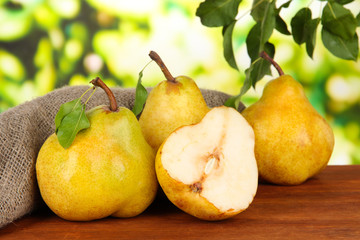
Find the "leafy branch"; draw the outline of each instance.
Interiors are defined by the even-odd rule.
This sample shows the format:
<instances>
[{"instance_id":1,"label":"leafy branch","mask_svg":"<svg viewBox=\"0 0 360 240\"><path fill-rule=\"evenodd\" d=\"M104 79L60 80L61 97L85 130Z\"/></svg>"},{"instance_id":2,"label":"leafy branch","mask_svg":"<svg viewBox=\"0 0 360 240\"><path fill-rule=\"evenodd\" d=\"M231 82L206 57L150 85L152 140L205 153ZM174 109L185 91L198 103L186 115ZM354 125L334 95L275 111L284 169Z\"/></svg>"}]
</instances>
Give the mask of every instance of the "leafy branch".
<instances>
[{"instance_id":1,"label":"leafy branch","mask_svg":"<svg viewBox=\"0 0 360 240\"><path fill-rule=\"evenodd\" d=\"M316 34L320 23L321 27L321 39L326 49L335 56L342 59L357 61L359 50L359 43L356 28L360 26L360 12L355 17L345 5L355 0L316 0L326 2L325 6L322 10L321 17L313 19L311 9L306 7L298 10L290 21L291 33L287 24L282 18L280 14L283 8L288 8L292 1L290 0L276 8L276 0L253 0L252 8L249 11L255 23L249 32L246 39L247 52L251 60L251 66L245 70L246 77L242 88L239 94L227 100L226 105L237 108L241 97L252 87L267 74L270 74L270 64L266 61L259 57L260 52L265 51L273 58L275 54L275 46L269 41L274 31L275 30L284 35L292 35L294 42L300 45L305 43L307 54L312 59L316 41ZM236 18L242 0L206 0L199 5L196 12L196 16L200 17L201 22L204 26L211 27L222 27L223 45L223 53L226 60L231 67L239 71L236 61L232 42L233 36L233 31L237 22L241 20Z\"/></svg>"}]
</instances>

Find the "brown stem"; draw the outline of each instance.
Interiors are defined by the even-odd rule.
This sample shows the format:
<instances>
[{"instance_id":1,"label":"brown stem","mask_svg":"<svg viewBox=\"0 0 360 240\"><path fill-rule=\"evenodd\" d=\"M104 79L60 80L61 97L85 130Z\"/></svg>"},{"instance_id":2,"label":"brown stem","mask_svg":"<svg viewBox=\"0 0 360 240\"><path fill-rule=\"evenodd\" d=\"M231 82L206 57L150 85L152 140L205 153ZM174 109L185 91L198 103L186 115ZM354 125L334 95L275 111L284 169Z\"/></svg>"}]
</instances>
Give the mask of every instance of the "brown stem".
<instances>
[{"instance_id":1,"label":"brown stem","mask_svg":"<svg viewBox=\"0 0 360 240\"><path fill-rule=\"evenodd\" d=\"M108 87L99 77L96 77L96 78L89 82L94 85L94 86L102 88L106 93L108 96L110 103L110 110L114 112L117 111L117 103L112 91Z\"/></svg>"},{"instance_id":2,"label":"brown stem","mask_svg":"<svg viewBox=\"0 0 360 240\"><path fill-rule=\"evenodd\" d=\"M150 51L149 55L151 59L155 61L158 65L162 71L168 81L175 83L177 82L175 78L173 77L164 63L158 54L154 51Z\"/></svg>"},{"instance_id":3,"label":"brown stem","mask_svg":"<svg viewBox=\"0 0 360 240\"><path fill-rule=\"evenodd\" d=\"M261 57L268 61L275 67L278 72L280 76L284 75L284 73L280 66L264 51L263 50L260 54L260 58Z\"/></svg>"}]
</instances>

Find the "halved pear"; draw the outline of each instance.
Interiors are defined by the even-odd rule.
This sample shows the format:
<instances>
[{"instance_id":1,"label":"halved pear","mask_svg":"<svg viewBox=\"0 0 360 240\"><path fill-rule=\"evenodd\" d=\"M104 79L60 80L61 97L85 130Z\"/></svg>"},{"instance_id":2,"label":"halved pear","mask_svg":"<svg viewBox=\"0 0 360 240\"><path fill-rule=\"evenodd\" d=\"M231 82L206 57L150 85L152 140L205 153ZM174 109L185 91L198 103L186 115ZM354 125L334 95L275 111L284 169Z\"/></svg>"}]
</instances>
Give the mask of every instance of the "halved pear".
<instances>
[{"instance_id":1,"label":"halved pear","mask_svg":"<svg viewBox=\"0 0 360 240\"><path fill-rule=\"evenodd\" d=\"M238 111L232 108L222 106L211 109L198 124L180 127L171 134L161 145L157 154L155 164L158 181L164 192L170 201L179 208L191 215L204 220L219 220L231 217L241 212L249 207L256 193L258 184L258 173L254 151L254 133L252 128Z\"/></svg>"}]
</instances>

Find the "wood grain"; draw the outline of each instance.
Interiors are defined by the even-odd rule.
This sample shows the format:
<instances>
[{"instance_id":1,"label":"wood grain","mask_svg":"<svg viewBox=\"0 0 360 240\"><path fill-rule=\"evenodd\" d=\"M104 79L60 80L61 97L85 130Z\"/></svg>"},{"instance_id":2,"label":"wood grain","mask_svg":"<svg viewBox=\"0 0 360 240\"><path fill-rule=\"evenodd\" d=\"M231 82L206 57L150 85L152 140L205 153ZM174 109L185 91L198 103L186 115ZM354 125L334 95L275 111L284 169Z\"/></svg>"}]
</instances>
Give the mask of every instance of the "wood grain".
<instances>
[{"instance_id":1,"label":"wood grain","mask_svg":"<svg viewBox=\"0 0 360 240\"><path fill-rule=\"evenodd\" d=\"M230 219L217 222L208 222L199 220L179 210L164 198L159 198L142 214L135 218L125 219L108 218L90 222L71 222L63 220L54 215L48 208L44 208L11 224L0 230L0 239L185 239L308 239L360 239L360 164L351 166L328 166L324 171L314 178L299 186L280 186L261 184L253 202L247 210Z\"/></svg>"}]
</instances>

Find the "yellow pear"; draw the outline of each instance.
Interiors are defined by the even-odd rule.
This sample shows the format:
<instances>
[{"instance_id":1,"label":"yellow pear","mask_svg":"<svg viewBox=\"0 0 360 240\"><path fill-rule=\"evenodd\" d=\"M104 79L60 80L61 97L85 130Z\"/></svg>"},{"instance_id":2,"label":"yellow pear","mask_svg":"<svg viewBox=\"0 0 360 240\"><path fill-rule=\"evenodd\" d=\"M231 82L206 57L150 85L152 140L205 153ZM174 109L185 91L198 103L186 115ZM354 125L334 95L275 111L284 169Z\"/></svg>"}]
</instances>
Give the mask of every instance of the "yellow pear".
<instances>
[{"instance_id":1,"label":"yellow pear","mask_svg":"<svg viewBox=\"0 0 360 240\"><path fill-rule=\"evenodd\" d=\"M159 56L155 52L151 51L149 55L160 67L164 74L167 80L162 81L152 89L146 101L145 106L139 120L139 122L145 138L150 145L156 150L157 150L167 136L177 128L186 125L198 123L209 110L201 92L195 82L191 78L184 76L179 76L175 78L172 76Z\"/></svg>"},{"instance_id":2,"label":"yellow pear","mask_svg":"<svg viewBox=\"0 0 360 240\"><path fill-rule=\"evenodd\" d=\"M90 122L90 127L81 131L77 134L73 143L66 149L61 146L55 134L51 135L42 146L38 155L36 166L37 179L42 198L52 211L64 219L78 221L86 221L103 218L108 216L121 217L133 217L143 212L153 202L158 186L154 166L155 154L142 135L141 129L135 116L129 109L121 107L117 108L115 99L113 95L109 96L111 103L110 108L106 106L99 106L85 112ZM98 79L96 84L101 85L102 81Z\"/></svg>"},{"instance_id":3,"label":"yellow pear","mask_svg":"<svg viewBox=\"0 0 360 240\"><path fill-rule=\"evenodd\" d=\"M169 135L158 150L155 163L157 177L160 185L169 200L179 208L191 215L200 219L212 221L226 219L234 216L248 208L256 194L258 183L258 173L254 151L254 133L252 128L239 112L232 108L222 106L211 109L198 124L184 126L177 129Z\"/></svg>"},{"instance_id":4,"label":"yellow pear","mask_svg":"<svg viewBox=\"0 0 360 240\"><path fill-rule=\"evenodd\" d=\"M277 69L280 75L277 79L272 80L268 82L263 91L261 98L255 103L243 111L242 114L254 129L255 135L255 153L259 170L259 174L262 179L275 184L286 185L295 185L300 184L318 173L325 168L331 156L334 145L334 137L332 129L322 116L316 111L306 97L302 85L288 75L284 75L280 67L266 54L262 52L262 57L270 61Z\"/></svg>"}]
</instances>

